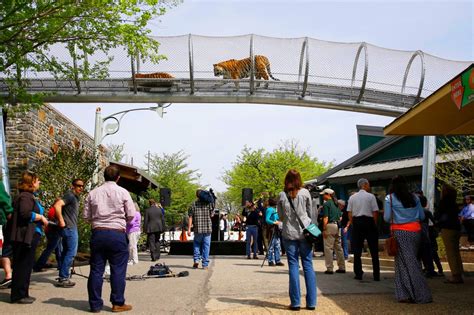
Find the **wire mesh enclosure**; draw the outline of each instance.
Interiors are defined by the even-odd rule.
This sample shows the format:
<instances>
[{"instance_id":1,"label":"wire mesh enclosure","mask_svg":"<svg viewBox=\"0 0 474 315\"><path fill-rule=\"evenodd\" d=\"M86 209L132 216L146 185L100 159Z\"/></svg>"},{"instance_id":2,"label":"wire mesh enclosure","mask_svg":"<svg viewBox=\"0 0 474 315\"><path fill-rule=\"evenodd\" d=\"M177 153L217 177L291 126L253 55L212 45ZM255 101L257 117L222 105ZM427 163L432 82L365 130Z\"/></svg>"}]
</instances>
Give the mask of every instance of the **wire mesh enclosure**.
<instances>
[{"instance_id":1,"label":"wire mesh enclosure","mask_svg":"<svg viewBox=\"0 0 474 315\"><path fill-rule=\"evenodd\" d=\"M124 101L149 101L159 97L176 102L258 102L282 104L294 104L299 102L304 107L316 102L331 107L342 104L348 109L365 111L369 107L385 106L385 110L400 113L433 92L468 66L471 62L453 61L439 58L420 51L403 51L383 48L365 43L338 43L309 38L276 38L250 34L230 37L211 37L188 34L180 36L162 37L152 37L160 43L158 53L167 57L155 64L137 55L130 56L124 48L113 48L108 54L98 53L88 57L87 62L91 64L109 60L107 76L98 77L56 77L47 71L25 72L24 76L28 81L31 92L54 92L57 98L81 94L85 99L107 101L107 93L115 103L120 95ZM50 50L56 58L72 68L73 61L65 47L56 44ZM4 96L8 94L8 86L3 79L0 83L0 91ZM225 70L215 71L216 63ZM192 100L191 96L200 96L200 99ZM262 73L268 74L268 81ZM146 74L139 78L136 74ZM358 105L367 107L357 109Z\"/></svg>"}]
</instances>

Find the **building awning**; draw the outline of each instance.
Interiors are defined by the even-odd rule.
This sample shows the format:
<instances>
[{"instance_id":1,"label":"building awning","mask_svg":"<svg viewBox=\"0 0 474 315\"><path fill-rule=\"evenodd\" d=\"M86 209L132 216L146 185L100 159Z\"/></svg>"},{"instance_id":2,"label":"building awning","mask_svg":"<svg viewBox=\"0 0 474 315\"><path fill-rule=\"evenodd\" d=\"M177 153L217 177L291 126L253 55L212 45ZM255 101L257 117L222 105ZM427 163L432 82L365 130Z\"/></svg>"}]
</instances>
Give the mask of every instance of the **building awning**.
<instances>
[{"instance_id":1,"label":"building awning","mask_svg":"<svg viewBox=\"0 0 474 315\"><path fill-rule=\"evenodd\" d=\"M109 165L115 165L119 168L120 172L120 178L117 184L122 187L126 189L130 192L132 192L138 195L145 192L150 188L155 189L159 186L147 173L141 170L137 166L130 165L123 163L111 161Z\"/></svg>"},{"instance_id":2,"label":"building awning","mask_svg":"<svg viewBox=\"0 0 474 315\"><path fill-rule=\"evenodd\" d=\"M351 182L355 183L359 178L363 177L371 181L381 179L385 179L390 178L396 175L401 175L405 176L416 175L420 173L424 158L420 157L413 158L398 160L387 162L365 165L342 169L328 176L326 179L332 183L347 183ZM447 154L437 154L435 162L436 164L448 162L465 158L467 156L474 156L474 150L470 151L464 152L458 152Z\"/></svg>"},{"instance_id":3,"label":"building awning","mask_svg":"<svg viewBox=\"0 0 474 315\"><path fill-rule=\"evenodd\" d=\"M470 135L474 134L474 64L471 64L467 69L447 83L428 97L413 107L384 128L385 135Z\"/></svg>"}]
</instances>

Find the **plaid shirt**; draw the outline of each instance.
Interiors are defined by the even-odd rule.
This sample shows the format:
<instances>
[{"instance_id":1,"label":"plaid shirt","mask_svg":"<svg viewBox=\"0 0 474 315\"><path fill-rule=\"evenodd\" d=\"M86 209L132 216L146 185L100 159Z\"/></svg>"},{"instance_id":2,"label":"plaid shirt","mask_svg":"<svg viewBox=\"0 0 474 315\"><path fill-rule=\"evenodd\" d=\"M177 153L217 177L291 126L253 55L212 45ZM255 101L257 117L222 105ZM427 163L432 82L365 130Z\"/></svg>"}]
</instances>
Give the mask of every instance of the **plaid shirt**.
<instances>
[{"instance_id":1,"label":"plaid shirt","mask_svg":"<svg viewBox=\"0 0 474 315\"><path fill-rule=\"evenodd\" d=\"M192 205L188 212L188 216L192 217L193 229L194 233L201 234L208 234L212 233L212 228L211 217L213 210L210 204L203 203L198 200L196 200Z\"/></svg>"}]
</instances>

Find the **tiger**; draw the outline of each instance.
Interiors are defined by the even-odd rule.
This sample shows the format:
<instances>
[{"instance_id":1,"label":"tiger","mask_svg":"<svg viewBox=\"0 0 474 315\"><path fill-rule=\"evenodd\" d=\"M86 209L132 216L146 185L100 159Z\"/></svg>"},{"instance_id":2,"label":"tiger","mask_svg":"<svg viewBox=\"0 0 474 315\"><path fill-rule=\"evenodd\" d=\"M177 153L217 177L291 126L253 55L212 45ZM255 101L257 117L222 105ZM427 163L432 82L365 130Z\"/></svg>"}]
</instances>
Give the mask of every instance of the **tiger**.
<instances>
[{"instance_id":1,"label":"tiger","mask_svg":"<svg viewBox=\"0 0 474 315\"><path fill-rule=\"evenodd\" d=\"M232 59L221 62L213 65L214 69L214 76L218 77L222 75L224 79L232 79L236 80L250 77L251 71L251 61L250 57L240 60ZM255 75L256 79L260 79L269 80L269 77L276 81L281 81L271 75L270 63L267 57L262 55L255 55ZM239 82L235 82L236 89L239 90ZM268 88L268 83L266 83L264 88ZM257 83L257 87L261 84Z\"/></svg>"},{"instance_id":2,"label":"tiger","mask_svg":"<svg viewBox=\"0 0 474 315\"><path fill-rule=\"evenodd\" d=\"M171 79L175 78L175 77L168 73L164 72L155 72L153 73L149 73L145 74L139 73L135 74L135 78L149 78L166 79Z\"/></svg>"}]
</instances>

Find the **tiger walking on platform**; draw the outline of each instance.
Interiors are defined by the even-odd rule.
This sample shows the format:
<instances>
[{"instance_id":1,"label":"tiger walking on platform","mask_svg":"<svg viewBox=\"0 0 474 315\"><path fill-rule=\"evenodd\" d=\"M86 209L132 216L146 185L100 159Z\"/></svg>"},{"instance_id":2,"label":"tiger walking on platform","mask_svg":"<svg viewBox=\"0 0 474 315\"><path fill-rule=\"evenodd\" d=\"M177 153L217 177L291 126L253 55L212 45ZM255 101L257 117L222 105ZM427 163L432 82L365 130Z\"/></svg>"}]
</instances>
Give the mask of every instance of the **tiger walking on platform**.
<instances>
[{"instance_id":1,"label":"tiger walking on platform","mask_svg":"<svg viewBox=\"0 0 474 315\"><path fill-rule=\"evenodd\" d=\"M236 80L250 77L251 73L251 61L250 57L240 60L232 59L218 63L213 65L214 67L214 73L215 77L223 75L223 79L232 79ZM272 75L270 68L270 63L267 57L262 55L255 55L255 77L259 80L263 78L265 80L269 80L271 78L276 81L280 80L276 78ZM239 90L239 82L235 81L236 90ZM266 83L264 88L268 88L268 83ZM260 83L257 83L257 87L259 87Z\"/></svg>"}]
</instances>

